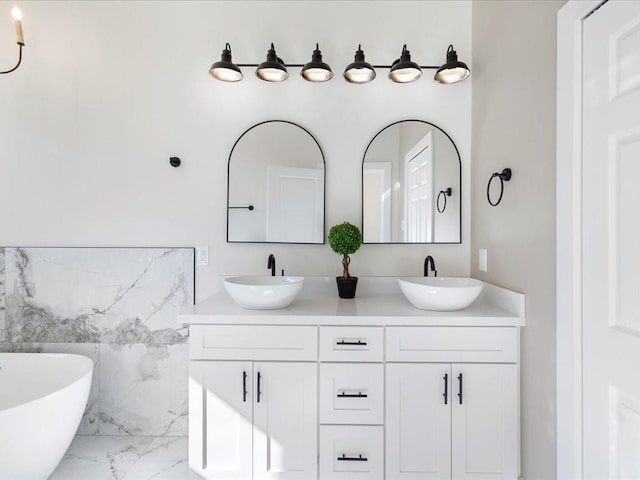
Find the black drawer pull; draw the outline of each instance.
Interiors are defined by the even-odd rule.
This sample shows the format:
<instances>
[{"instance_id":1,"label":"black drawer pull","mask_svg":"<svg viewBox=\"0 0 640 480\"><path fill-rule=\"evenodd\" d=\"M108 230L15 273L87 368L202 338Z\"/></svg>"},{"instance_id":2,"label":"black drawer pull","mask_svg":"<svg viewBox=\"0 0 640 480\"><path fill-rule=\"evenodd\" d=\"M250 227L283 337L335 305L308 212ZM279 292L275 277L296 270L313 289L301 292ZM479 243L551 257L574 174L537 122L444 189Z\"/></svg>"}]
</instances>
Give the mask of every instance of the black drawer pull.
<instances>
[{"instance_id":1,"label":"black drawer pull","mask_svg":"<svg viewBox=\"0 0 640 480\"><path fill-rule=\"evenodd\" d=\"M351 394L344 392L337 394L337 397L340 398L366 398L369 396L366 394L362 394L364 393L359 392L356 394Z\"/></svg>"},{"instance_id":2,"label":"black drawer pull","mask_svg":"<svg viewBox=\"0 0 640 480\"><path fill-rule=\"evenodd\" d=\"M444 378L443 376L444 384L444 391L443 395L444 399L444 404L447 405L448 403L448 373L445 373Z\"/></svg>"},{"instance_id":3,"label":"black drawer pull","mask_svg":"<svg viewBox=\"0 0 640 480\"><path fill-rule=\"evenodd\" d=\"M247 372L245 371L243 371L243 402L246 402L247 398L247 387L246 383L247 379Z\"/></svg>"},{"instance_id":4,"label":"black drawer pull","mask_svg":"<svg viewBox=\"0 0 640 480\"><path fill-rule=\"evenodd\" d=\"M257 374L257 403L260 403L261 395L261 374L259 371Z\"/></svg>"},{"instance_id":5,"label":"black drawer pull","mask_svg":"<svg viewBox=\"0 0 640 480\"><path fill-rule=\"evenodd\" d=\"M360 340L356 341L349 341L341 340L337 342L336 341L336 345L347 346L367 346L367 342L365 340L364 342Z\"/></svg>"},{"instance_id":6,"label":"black drawer pull","mask_svg":"<svg viewBox=\"0 0 640 480\"><path fill-rule=\"evenodd\" d=\"M347 457L344 453L341 457L337 457L338 462L339 461L354 461L365 462L369 460L361 454L357 457Z\"/></svg>"},{"instance_id":7,"label":"black drawer pull","mask_svg":"<svg viewBox=\"0 0 640 480\"><path fill-rule=\"evenodd\" d=\"M459 392L457 395L459 398L459 404L462 405L463 403L463 376L461 372L457 377L459 381Z\"/></svg>"}]
</instances>

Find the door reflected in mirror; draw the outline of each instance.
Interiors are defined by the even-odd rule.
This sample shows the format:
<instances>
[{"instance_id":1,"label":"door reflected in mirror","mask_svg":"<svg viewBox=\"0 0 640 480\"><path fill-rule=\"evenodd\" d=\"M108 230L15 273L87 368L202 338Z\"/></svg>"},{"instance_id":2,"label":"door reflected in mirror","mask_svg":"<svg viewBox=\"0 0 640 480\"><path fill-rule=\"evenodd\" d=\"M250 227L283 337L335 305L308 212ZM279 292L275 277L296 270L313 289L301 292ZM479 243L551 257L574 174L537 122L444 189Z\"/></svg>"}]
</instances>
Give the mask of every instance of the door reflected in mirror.
<instances>
[{"instance_id":1,"label":"door reflected in mirror","mask_svg":"<svg viewBox=\"0 0 640 480\"><path fill-rule=\"evenodd\" d=\"M439 127L428 122L416 120L406 120L393 123L376 134L367 147L363 160L362 189L363 243L461 243L461 160L456 146L450 137Z\"/></svg>"},{"instance_id":2,"label":"door reflected in mirror","mask_svg":"<svg viewBox=\"0 0 640 480\"><path fill-rule=\"evenodd\" d=\"M230 154L228 169L227 242L278 243L324 243L324 219L325 167L324 156L319 144L312 134L300 126L288 121L274 120L257 124L245 131L235 143Z\"/></svg>"}]
</instances>

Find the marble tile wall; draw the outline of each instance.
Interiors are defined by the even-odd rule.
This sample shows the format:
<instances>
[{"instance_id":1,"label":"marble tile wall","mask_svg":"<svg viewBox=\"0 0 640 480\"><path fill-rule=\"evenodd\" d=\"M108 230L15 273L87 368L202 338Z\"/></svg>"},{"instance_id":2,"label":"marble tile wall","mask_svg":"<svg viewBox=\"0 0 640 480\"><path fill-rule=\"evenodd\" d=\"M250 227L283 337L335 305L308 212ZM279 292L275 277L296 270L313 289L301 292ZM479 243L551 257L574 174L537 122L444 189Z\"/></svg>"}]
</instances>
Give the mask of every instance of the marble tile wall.
<instances>
[{"instance_id":1,"label":"marble tile wall","mask_svg":"<svg viewBox=\"0 0 640 480\"><path fill-rule=\"evenodd\" d=\"M5 297L4 290L5 268L5 249L0 247L0 342L3 342L5 339Z\"/></svg>"},{"instance_id":2,"label":"marble tile wall","mask_svg":"<svg viewBox=\"0 0 640 480\"><path fill-rule=\"evenodd\" d=\"M78 433L89 435L161 436L185 436L187 432L187 381L188 375L187 330L175 322L179 308L192 304L194 300L194 249L121 248L0 248L0 351L47 352L66 352L86 355L94 361L94 376L88 405Z\"/></svg>"}]
</instances>

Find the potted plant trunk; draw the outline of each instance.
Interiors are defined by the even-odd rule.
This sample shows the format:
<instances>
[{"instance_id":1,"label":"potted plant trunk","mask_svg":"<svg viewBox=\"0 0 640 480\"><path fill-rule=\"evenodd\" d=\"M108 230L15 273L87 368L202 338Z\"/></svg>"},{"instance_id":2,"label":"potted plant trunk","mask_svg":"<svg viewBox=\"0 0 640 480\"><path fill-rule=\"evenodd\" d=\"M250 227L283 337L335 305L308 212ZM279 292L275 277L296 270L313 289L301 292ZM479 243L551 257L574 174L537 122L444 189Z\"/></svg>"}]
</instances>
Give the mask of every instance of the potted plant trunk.
<instances>
[{"instance_id":1,"label":"potted plant trunk","mask_svg":"<svg viewBox=\"0 0 640 480\"><path fill-rule=\"evenodd\" d=\"M346 298L350 299L355 297L358 278L350 275L349 270L350 259L349 255L354 253L358 250L362 243L362 235L359 228L347 222L333 226L330 230L328 239L331 247L335 252L342 256L343 275L336 278L339 296L341 298Z\"/></svg>"}]
</instances>

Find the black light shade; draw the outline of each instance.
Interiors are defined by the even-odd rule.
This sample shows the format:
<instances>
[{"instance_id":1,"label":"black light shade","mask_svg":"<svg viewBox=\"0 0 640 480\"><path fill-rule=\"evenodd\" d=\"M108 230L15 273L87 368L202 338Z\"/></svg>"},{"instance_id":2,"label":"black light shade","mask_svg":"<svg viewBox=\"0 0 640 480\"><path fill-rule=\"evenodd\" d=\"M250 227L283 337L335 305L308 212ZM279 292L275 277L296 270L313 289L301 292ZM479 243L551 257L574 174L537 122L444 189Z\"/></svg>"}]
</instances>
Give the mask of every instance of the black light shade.
<instances>
[{"instance_id":1,"label":"black light shade","mask_svg":"<svg viewBox=\"0 0 640 480\"><path fill-rule=\"evenodd\" d=\"M232 63L231 47L229 43L226 43L225 48L222 52L220 61L214 63L209 70L211 76L219 80L229 82L236 82L243 79L243 75L239 67Z\"/></svg>"},{"instance_id":2,"label":"black light shade","mask_svg":"<svg viewBox=\"0 0 640 480\"><path fill-rule=\"evenodd\" d=\"M283 61L277 57L273 42L267 53L266 61L260 64L256 70L256 74L260 79L271 82L278 82L286 80L288 77L288 73Z\"/></svg>"},{"instance_id":3,"label":"black light shade","mask_svg":"<svg viewBox=\"0 0 640 480\"><path fill-rule=\"evenodd\" d=\"M419 65L411 60L410 53L405 44L402 50L401 57L392 63L392 67L389 73L389 79L397 83L405 83L412 82L418 79L422 76L422 71Z\"/></svg>"},{"instance_id":4,"label":"black light shade","mask_svg":"<svg viewBox=\"0 0 640 480\"><path fill-rule=\"evenodd\" d=\"M446 57L446 63L437 70L434 77L435 81L445 84L455 83L465 79L470 75L470 71L468 67L465 63L458 61L457 54L452 45L449 45Z\"/></svg>"},{"instance_id":5,"label":"black light shade","mask_svg":"<svg viewBox=\"0 0 640 480\"><path fill-rule=\"evenodd\" d=\"M366 62L364 53L360 44L355 54L355 61L347 66L343 75L346 80L351 83L356 83L358 84L370 82L376 77L376 72L370 64Z\"/></svg>"},{"instance_id":6,"label":"black light shade","mask_svg":"<svg viewBox=\"0 0 640 480\"><path fill-rule=\"evenodd\" d=\"M301 73L302 77L307 81L316 82L324 82L330 80L333 76L330 66L322 61L322 55L318 44L316 44L316 48L313 52L311 61L303 66Z\"/></svg>"}]
</instances>

